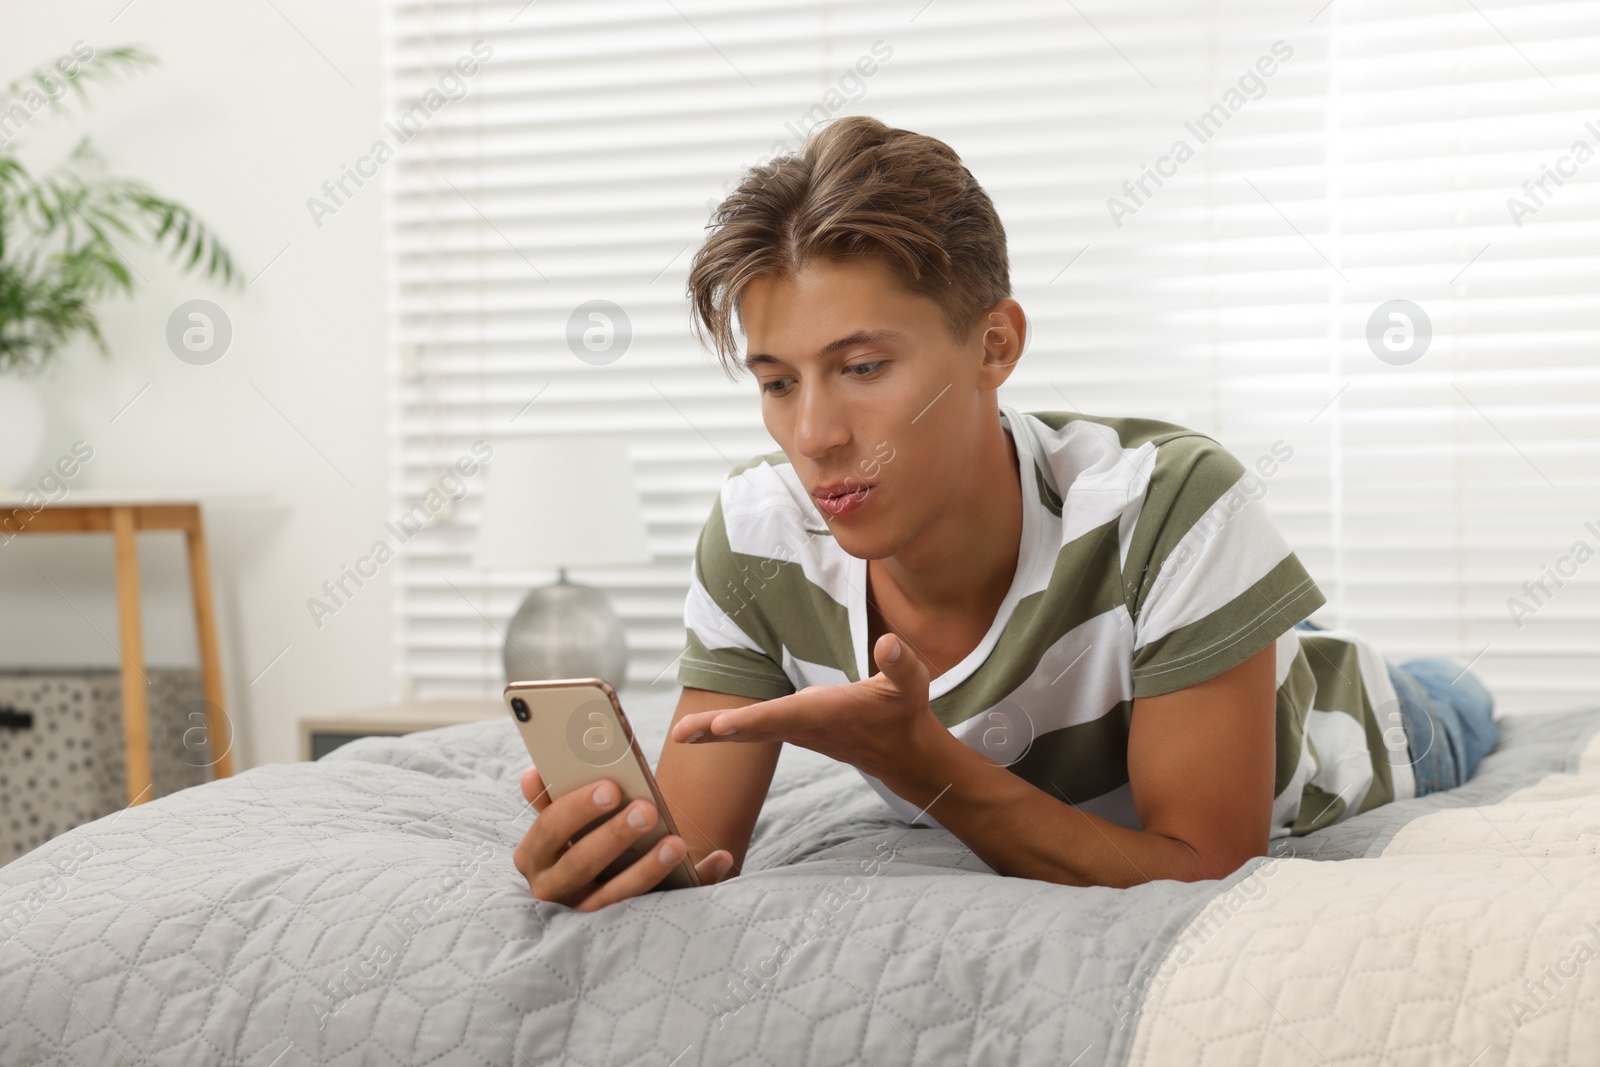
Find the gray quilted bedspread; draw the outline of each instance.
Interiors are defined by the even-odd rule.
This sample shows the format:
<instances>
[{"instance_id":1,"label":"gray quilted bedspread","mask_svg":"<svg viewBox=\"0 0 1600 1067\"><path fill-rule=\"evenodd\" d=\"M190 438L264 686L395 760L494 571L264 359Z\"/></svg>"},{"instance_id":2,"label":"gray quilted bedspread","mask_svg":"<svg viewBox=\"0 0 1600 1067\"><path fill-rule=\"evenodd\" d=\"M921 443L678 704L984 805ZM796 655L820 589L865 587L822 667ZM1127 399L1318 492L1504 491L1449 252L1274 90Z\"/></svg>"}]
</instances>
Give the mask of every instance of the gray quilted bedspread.
<instances>
[{"instance_id":1,"label":"gray quilted bedspread","mask_svg":"<svg viewBox=\"0 0 1600 1067\"><path fill-rule=\"evenodd\" d=\"M741 877L713 887L650 894L588 915L531 898L509 855L534 816L515 785L528 760L508 720L356 742L315 763L264 766L78 827L0 871L0 1064L349 1064L553 1064L661 1067L696 1064L1127 1064L1144 976L1203 907L1234 890L1269 858L1254 859L1225 881L1160 881L1121 891L998 877L945 830L910 828L886 809L855 771L803 750L786 749ZM1486 803L1570 765L1600 721L1600 711L1503 720L1502 743L1465 791L1397 804L1293 843L1297 855L1329 860L1368 855L1408 820L1450 804ZM665 715L637 718L644 751L659 753Z\"/></svg>"}]
</instances>

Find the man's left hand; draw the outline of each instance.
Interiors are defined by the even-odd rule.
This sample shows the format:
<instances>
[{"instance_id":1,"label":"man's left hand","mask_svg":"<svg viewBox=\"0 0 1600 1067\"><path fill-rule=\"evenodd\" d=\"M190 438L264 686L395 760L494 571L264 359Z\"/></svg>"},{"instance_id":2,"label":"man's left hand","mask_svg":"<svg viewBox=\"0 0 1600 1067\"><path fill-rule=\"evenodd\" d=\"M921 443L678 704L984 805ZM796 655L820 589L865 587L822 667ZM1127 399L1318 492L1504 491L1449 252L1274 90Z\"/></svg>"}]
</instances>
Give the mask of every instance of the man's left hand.
<instances>
[{"instance_id":1,"label":"man's left hand","mask_svg":"<svg viewBox=\"0 0 1600 1067\"><path fill-rule=\"evenodd\" d=\"M861 681L841 685L811 686L790 695L737 708L686 715L669 732L669 741L694 743L786 741L844 762L880 779L947 730L929 709L929 670L898 634L881 635L874 647L874 658L881 672Z\"/></svg>"}]
</instances>

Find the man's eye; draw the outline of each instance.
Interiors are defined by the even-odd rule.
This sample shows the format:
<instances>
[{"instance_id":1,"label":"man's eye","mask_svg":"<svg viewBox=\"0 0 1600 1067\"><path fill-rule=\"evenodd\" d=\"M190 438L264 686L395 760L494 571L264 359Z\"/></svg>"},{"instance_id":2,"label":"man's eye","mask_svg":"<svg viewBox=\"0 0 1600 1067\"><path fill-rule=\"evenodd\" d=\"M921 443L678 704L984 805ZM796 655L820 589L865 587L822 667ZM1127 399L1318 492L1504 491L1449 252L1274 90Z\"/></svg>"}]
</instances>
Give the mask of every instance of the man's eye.
<instances>
[{"instance_id":1,"label":"man's eye","mask_svg":"<svg viewBox=\"0 0 1600 1067\"><path fill-rule=\"evenodd\" d=\"M776 395L784 391L792 380L788 378L782 379L775 379L762 383L761 388L763 392Z\"/></svg>"},{"instance_id":2,"label":"man's eye","mask_svg":"<svg viewBox=\"0 0 1600 1067\"><path fill-rule=\"evenodd\" d=\"M847 372L863 371L864 373L854 375L860 377L866 377L878 369L881 365L881 361L850 365L845 368Z\"/></svg>"}]
</instances>

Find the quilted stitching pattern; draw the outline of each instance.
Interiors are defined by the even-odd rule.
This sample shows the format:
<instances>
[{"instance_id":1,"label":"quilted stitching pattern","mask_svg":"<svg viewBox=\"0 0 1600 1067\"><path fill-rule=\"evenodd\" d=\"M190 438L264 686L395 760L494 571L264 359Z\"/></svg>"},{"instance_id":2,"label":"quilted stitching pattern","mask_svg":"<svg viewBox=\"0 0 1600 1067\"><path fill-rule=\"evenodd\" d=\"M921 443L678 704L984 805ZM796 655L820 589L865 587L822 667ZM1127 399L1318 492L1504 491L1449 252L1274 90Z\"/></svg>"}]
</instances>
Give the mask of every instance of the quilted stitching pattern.
<instances>
[{"instance_id":1,"label":"quilted stitching pattern","mask_svg":"<svg viewBox=\"0 0 1600 1067\"><path fill-rule=\"evenodd\" d=\"M77 828L0 872L0 913L24 920L0 948L0 1064L234 1063L281 1067L309 1064L469 1063L611 1065L1071 1062L1119 1062L1131 1030L1114 1026L1113 1007L1131 978L1223 883L1160 882L1127 891L998 878L944 830L909 828L891 815L855 771L800 749L785 752L742 877L711 888L648 895L588 916L531 898L508 856L533 816L514 784L528 761L509 722L491 722L402 738L355 741L317 764L265 766ZM668 716L634 711L644 749L658 752Z\"/></svg>"},{"instance_id":2,"label":"quilted stitching pattern","mask_svg":"<svg viewBox=\"0 0 1600 1067\"><path fill-rule=\"evenodd\" d=\"M1488 807L1444 810L1419 819L1400 830L1384 851L1384 855L1411 853L1480 853L1497 852L1513 855L1592 857L1600 852L1600 772L1581 775L1555 774Z\"/></svg>"},{"instance_id":3,"label":"quilted stitching pattern","mask_svg":"<svg viewBox=\"0 0 1600 1067\"><path fill-rule=\"evenodd\" d=\"M1178 976L1218 975L1200 996L1161 984L1139 1030L1115 1021L1136 976L1152 971L1201 909L1257 871L1255 862L1223 882L1083 889L995 876L944 830L909 828L889 813L856 772L799 749L785 751L742 877L712 888L649 895L588 916L530 898L508 855L533 817L514 784L528 761L508 721L348 744L318 764L268 766L118 813L57 838L0 874L0 1064L25 1064L565 1064L578 1065L1115 1063L1125 1062L1135 1033L1147 1045L1141 1062L1255 1062L1231 1053L1256 1041L1272 1062L1294 1062L1289 1028L1261 1029L1233 1010L1246 975L1268 996L1290 995L1272 970L1292 960L1311 969L1284 1014L1397 1021L1392 999L1364 993L1364 975L1421 974L1418 997L1453 1012L1452 965L1484 955L1478 990L1504 986L1502 955L1554 951L1568 932L1589 859L1537 857L1555 888L1532 876L1524 858L1491 853L1443 860L1474 864L1467 884L1433 886L1442 857L1401 857L1352 865L1286 860L1251 918L1232 916L1225 930L1260 934L1213 970L1193 961ZM658 752L668 715L632 708L645 751ZM1199 1042L1152 1058L1153 1021ZM1325 932L1315 954L1288 951L1314 927ZM1431 1055L1443 1047L1420 1039L1400 1047ZM1412 901L1417 913L1390 910L1391 900ZM1546 925L1521 928L1530 907ZM1554 1004L1536 1021L1557 1026Z\"/></svg>"},{"instance_id":4,"label":"quilted stitching pattern","mask_svg":"<svg viewBox=\"0 0 1600 1067\"><path fill-rule=\"evenodd\" d=\"M1171 980L1154 988L1145 1002L1130 1064L1409 1064L1538 1065L1591 1063L1600 1044L1600 967L1589 963L1600 951L1600 866L1593 860L1600 821L1600 774L1592 773L1600 739L1594 739L1580 764L1591 773L1553 775L1488 807L1438 810L1404 826L1379 857L1332 865L1277 859L1269 889L1206 939L1184 937L1193 953L1164 963Z\"/></svg>"}]
</instances>

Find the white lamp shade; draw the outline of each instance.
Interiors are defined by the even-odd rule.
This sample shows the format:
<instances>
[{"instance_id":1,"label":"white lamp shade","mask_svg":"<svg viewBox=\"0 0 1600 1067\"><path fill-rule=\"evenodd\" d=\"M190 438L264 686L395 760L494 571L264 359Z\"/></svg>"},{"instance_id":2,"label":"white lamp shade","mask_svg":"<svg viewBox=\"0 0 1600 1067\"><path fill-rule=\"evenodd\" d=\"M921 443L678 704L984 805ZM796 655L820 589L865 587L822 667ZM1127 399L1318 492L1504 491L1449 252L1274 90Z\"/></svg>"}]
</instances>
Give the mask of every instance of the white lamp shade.
<instances>
[{"instance_id":1,"label":"white lamp shade","mask_svg":"<svg viewBox=\"0 0 1600 1067\"><path fill-rule=\"evenodd\" d=\"M641 564L651 560L632 464L622 441L606 437L560 437L496 445L485 476L485 492L476 559L481 566L525 568Z\"/></svg>"}]
</instances>

